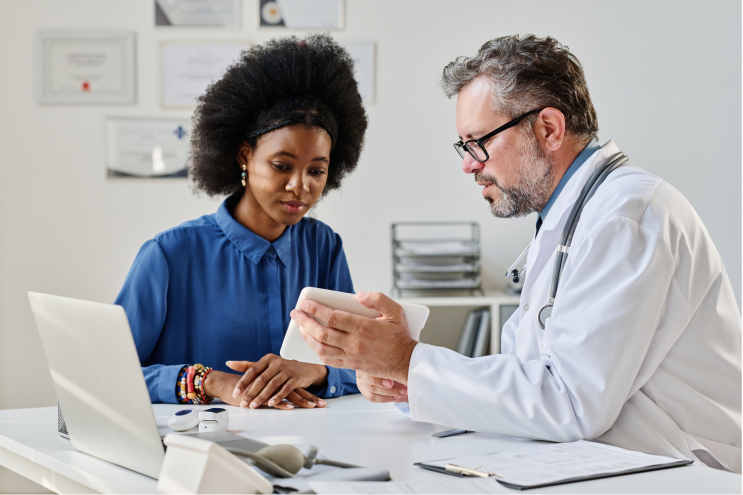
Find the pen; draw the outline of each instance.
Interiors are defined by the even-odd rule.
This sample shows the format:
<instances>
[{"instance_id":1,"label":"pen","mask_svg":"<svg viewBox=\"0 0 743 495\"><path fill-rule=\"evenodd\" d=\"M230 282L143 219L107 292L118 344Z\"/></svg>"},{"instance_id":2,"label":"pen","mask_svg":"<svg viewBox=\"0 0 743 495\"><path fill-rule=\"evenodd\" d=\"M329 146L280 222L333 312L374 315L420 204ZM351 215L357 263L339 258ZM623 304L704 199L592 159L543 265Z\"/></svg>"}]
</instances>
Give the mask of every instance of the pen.
<instances>
[{"instance_id":1,"label":"pen","mask_svg":"<svg viewBox=\"0 0 743 495\"><path fill-rule=\"evenodd\" d=\"M452 464L446 464L445 471L466 476L474 476L481 477L485 478L491 476L495 476L501 478L504 476L496 473L490 473L486 471L476 471L477 468L473 469L468 468Z\"/></svg>"},{"instance_id":2,"label":"pen","mask_svg":"<svg viewBox=\"0 0 743 495\"><path fill-rule=\"evenodd\" d=\"M451 429L432 434L431 436L435 438L443 438L463 434L471 433L471 430L457 429Z\"/></svg>"}]
</instances>

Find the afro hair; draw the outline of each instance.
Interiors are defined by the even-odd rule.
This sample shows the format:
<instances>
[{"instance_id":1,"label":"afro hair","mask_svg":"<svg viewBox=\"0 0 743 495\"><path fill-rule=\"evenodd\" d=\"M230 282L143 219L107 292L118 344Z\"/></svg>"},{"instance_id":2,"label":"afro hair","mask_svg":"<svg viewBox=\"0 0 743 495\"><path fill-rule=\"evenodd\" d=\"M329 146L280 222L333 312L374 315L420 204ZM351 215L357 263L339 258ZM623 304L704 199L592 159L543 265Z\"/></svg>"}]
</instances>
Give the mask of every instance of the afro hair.
<instances>
[{"instance_id":1,"label":"afro hair","mask_svg":"<svg viewBox=\"0 0 743 495\"><path fill-rule=\"evenodd\" d=\"M327 34L315 34L302 39L295 37L275 39L245 51L238 62L229 67L222 78L210 86L198 100L198 105L194 115L189 172L197 189L211 196L226 195L245 191L241 184L241 168L237 161L237 152L243 141L253 148L261 134L282 126L300 123L324 129L331 136L331 149L327 183L323 194L340 187L342 179L356 167L362 149L368 121L353 73L353 62L347 52Z\"/></svg>"}]
</instances>

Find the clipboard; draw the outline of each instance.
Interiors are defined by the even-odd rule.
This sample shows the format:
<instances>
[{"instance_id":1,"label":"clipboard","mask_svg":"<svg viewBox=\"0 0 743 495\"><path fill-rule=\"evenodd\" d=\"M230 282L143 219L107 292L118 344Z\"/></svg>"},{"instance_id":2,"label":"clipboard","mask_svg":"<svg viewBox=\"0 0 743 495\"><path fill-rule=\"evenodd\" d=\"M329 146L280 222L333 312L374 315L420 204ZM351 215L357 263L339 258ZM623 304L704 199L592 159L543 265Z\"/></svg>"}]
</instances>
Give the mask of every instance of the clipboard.
<instances>
[{"instance_id":1,"label":"clipboard","mask_svg":"<svg viewBox=\"0 0 743 495\"><path fill-rule=\"evenodd\" d=\"M591 475L565 479L553 482L536 485L523 486L507 482L493 478L505 487L518 490L525 490L572 483L620 476L638 473L660 470L689 465L694 463L692 460L679 460L678 462L657 465L617 472L605 473L599 473ZM463 478L468 478L468 476L447 471L441 467L429 465L424 462L418 462L413 465L429 470L452 476Z\"/></svg>"}]
</instances>

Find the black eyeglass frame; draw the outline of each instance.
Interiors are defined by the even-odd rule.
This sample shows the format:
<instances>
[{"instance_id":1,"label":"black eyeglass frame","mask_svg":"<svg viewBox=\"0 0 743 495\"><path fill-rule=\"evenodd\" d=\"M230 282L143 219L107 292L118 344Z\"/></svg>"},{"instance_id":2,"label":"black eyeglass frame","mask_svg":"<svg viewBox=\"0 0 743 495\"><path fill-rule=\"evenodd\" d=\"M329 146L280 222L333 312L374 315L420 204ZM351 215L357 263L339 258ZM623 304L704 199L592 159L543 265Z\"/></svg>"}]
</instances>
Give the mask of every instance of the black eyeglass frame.
<instances>
[{"instance_id":1,"label":"black eyeglass frame","mask_svg":"<svg viewBox=\"0 0 743 495\"><path fill-rule=\"evenodd\" d=\"M472 139L465 142L459 141L453 144L455 149L461 158L464 158L465 149L477 162L484 163L489 159L489 155L484 145L484 142L495 136L495 135L517 125L526 117L536 112L541 112L544 108L540 109L535 109L525 113L508 122L482 137L477 139ZM471 150L469 143L476 143L485 154L485 159L481 160L476 156L475 152Z\"/></svg>"}]
</instances>

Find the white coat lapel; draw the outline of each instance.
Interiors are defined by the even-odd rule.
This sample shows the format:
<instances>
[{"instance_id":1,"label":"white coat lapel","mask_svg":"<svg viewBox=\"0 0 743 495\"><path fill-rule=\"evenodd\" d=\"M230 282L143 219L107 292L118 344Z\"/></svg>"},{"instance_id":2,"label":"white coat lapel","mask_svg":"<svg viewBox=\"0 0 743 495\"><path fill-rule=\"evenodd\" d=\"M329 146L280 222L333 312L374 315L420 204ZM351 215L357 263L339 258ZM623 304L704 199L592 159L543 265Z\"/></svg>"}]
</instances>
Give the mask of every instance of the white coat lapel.
<instances>
[{"instance_id":1,"label":"white coat lapel","mask_svg":"<svg viewBox=\"0 0 743 495\"><path fill-rule=\"evenodd\" d=\"M535 297L542 301L539 306L547 302L554 260L554 255L569 214L588 180L595 170L611 156L619 151L613 141L609 140L605 145L588 158L584 164L578 169L570 179L553 205L538 234L534 240L527 257L527 271L522 292L522 299L526 299L528 304L533 305L529 300ZM546 278L540 275L544 270L548 270L550 274ZM544 280L548 280L545 285Z\"/></svg>"}]
</instances>

